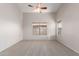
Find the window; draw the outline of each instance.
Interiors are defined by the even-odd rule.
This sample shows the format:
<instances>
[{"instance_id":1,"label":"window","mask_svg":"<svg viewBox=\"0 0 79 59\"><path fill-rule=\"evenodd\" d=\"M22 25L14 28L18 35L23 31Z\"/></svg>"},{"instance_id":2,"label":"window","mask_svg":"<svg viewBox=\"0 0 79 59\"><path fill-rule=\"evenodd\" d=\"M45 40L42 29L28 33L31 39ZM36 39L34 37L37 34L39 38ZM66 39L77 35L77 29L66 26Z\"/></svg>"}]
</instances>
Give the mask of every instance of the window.
<instances>
[{"instance_id":1,"label":"window","mask_svg":"<svg viewBox=\"0 0 79 59\"><path fill-rule=\"evenodd\" d=\"M47 35L47 22L32 22L33 30L33 35Z\"/></svg>"}]
</instances>

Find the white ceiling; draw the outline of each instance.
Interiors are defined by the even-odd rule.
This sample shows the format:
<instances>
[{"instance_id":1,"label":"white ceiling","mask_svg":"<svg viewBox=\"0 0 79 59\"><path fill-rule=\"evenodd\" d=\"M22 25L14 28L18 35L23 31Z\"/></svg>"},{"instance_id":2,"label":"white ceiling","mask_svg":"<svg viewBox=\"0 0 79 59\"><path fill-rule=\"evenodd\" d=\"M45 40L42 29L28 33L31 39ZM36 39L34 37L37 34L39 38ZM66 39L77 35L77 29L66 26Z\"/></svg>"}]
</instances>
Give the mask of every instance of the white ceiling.
<instances>
[{"instance_id":1,"label":"white ceiling","mask_svg":"<svg viewBox=\"0 0 79 59\"><path fill-rule=\"evenodd\" d=\"M38 4L36 3L18 3L17 5L22 12L25 13L29 13L34 12L34 8L28 7L29 4L34 5L32 6L36 6ZM47 6L47 10L45 11L42 12L53 12L53 13L57 12L58 9L61 5L61 3L43 3L43 6Z\"/></svg>"}]
</instances>

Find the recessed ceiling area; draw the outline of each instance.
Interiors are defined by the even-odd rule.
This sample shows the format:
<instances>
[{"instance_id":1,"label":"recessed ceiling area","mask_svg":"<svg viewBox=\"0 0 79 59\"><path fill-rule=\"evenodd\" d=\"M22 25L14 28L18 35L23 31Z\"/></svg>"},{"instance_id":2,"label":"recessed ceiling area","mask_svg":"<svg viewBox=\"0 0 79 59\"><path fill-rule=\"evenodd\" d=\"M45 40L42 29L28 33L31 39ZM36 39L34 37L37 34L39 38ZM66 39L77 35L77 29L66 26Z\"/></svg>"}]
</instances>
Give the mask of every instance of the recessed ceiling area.
<instances>
[{"instance_id":1,"label":"recessed ceiling area","mask_svg":"<svg viewBox=\"0 0 79 59\"><path fill-rule=\"evenodd\" d=\"M34 8L29 7L28 5L37 6L38 3L18 3L17 5L22 12L25 13L33 13L34 12ZM60 3L42 3L43 6L47 7L47 9L41 12L45 12L52 13L50 12L54 13L57 12L57 11L60 7L62 4Z\"/></svg>"}]
</instances>

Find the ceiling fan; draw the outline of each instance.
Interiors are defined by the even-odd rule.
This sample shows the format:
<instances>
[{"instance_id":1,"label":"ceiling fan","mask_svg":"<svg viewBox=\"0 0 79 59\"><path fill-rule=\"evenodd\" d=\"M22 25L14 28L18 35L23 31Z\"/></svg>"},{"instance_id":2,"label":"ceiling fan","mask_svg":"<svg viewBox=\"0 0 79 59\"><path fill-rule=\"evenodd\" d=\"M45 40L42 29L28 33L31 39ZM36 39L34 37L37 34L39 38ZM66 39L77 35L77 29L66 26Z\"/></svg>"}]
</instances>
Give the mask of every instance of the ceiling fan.
<instances>
[{"instance_id":1,"label":"ceiling fan","mask_svg":"<svg viewBox=\"0 0 79 59\"><path fill-rule=\"evenodd\" d=\"M34 6L30 4L27 6L34 8L35 10L39 10L40 14L42 11L43 10L47 10L47 7L42 5L43 4L39 3L35 6Z\"/></svg>"}]
</instances>

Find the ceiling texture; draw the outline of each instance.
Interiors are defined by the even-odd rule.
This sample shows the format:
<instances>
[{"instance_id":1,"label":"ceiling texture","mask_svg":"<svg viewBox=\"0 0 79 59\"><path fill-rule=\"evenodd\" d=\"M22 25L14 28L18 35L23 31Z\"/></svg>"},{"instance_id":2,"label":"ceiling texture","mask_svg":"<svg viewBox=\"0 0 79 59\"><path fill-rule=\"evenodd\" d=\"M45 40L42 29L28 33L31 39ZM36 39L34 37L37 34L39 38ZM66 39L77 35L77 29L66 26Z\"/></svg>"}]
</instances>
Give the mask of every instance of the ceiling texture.
<instances>
[{"instance_id":1,"label":"ceiling texture","mask_svg":"<svg viewBox=\"0 0 79 59\"><path fill-rule=\"evenodd\" d=\"M37 6L37 3L18 3L17 5L20 10L24 13L33 13L34 12L34 8L28 6L28 5ZM42 3L43 6L47 7L47 9L41 12L44 12L53 13L57 12L58 8L59 9L61 5L61 3Z\"/></svg>"}]
</instances>

